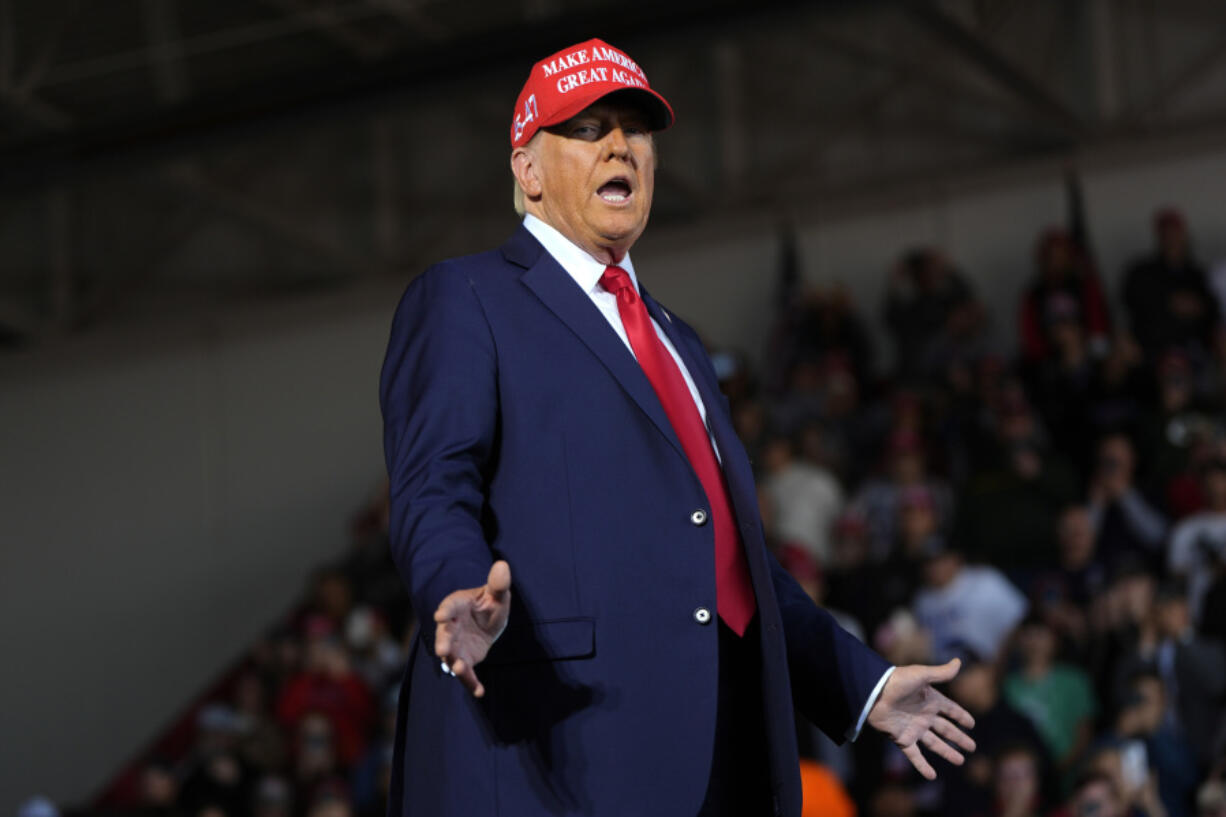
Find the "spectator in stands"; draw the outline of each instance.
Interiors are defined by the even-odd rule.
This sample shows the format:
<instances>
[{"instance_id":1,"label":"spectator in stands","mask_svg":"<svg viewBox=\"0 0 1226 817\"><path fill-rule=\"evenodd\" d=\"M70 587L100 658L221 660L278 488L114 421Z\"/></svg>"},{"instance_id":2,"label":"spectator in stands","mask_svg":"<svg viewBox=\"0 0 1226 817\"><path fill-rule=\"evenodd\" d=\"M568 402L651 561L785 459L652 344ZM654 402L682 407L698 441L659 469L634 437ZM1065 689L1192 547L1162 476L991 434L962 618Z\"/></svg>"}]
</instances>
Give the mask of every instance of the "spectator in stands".
<instances>
[{"instance_id":1,"label":"spectator in stands","mask_svg":"<svg viewBox=\"0 0 1226 817\"><path fill-rule=\"evenodd\" d=\"M295 736L294 777L297 790L309 800L317 789L336 779L341 771L337 755L335 731L329 718L321 712L308 712L296 723Z\"/></svg>"},{"instance_id":2,"label":"spectator in stands","mask_svg":"<svg viewBox=\"0 0 1226 817\"><path fill-rule=\"evenodd\" d=\"M329 565L320 569L314 577L312 607L314 612L329 619L337 632L341 631L354 603L352 583L344 570L337 566Z\"/></svg>"},{"instance_id":3,"label":"spectator in stands","mask_svg":"<svg viewBox=\"0 0 1226 817\"><path fill-rule=\"evenodd\" d=\"M1163 208L1154 215L1156 247L1153 253L1133 263L1124 276L1123 299L1129 314L1132 331L1148 356L1154 359L1171 346L1199 349L1201 353L1210 348L1213 333L1220 319L1218 303L1209 287L1205 270L1192 256L1186 223L1182 214L1173 208Z\"/></svg>"},{"instance_id":4,"label":"spectator in stands","mask_svg":"<svg viewBox=\"0 0 1226 817\"><path fill-rule=\"evenodd\" d=\"M788 321L784 336L776 339L777 363L789 368L801 359L817 361L820 365L832 358L840 358L848 365L859 383L868 383L872 380L874 351L871 337L861 317L857 314L847 289L839 283L827 288L811 288L801 296L798 307Z\"/></svg>"},{"instance_id":5,"label":"spectator in stands","mask_svg":"<svg viewBox=\"0 0 1226 817\"><path fill-rule=\"evenodd\" d=\"M329 619L318 615L307 620L307 659L305 669L286 684L277 703L277 715L282 723L292 728L309 713L317 712L326 716L335 735L336 751L339 764L347 768L357 760L364 748L374 716L373 702L367 684L352 670L347 650L335 633Z\"/></svg>"},{"instance_id":6,"label":"spectator in stands","mask_svg":"<svg viewBox=\"0 0 1226 817\"><path fill-rule=\"evenodd\" d=\"M1155 561L1162 546L1167 529L1167 521L1135 487L1136 469L1136 453L1131 439L1124 433L1109 433L1098 442L1095 469L1091 478L1089 493L1091 514L1096 530L1096 549L1106 563L1111 564L1130 554L1144 559L1147 563Z\"/></svg>"},{"instance_id":7,"label":"spectator in stands","mask_svg":"<svg viewBox=\"0 0 1226 817\"><path fill-rule=\"evenodd\" d=\"M931 381L942 375L952 355L951 350L975 335L982 326L983 312L969 284L937 249L921 248L907 253L895 266L890 277L884 303L884 320L894 340L896 373L900 380L909 383Z\"/></svg>"},{"instance_id":8,"label":"spectator in stands","mask_svg":"<svg viewBox=\"0 0 1226 817\"><path fill-rule=\"evenodd\" d=\"M1098 357L1106 353L1111 332L1111 321L1106 298L1098 278L1085 262L1067 231L1056 227L1046 229L1040 236L1036 250L1036 273L1023 295L1019 321L1022 358L1029 363L1037 363L1054 352L1051 321L1053 308L1072 317L1084 338L1089 350Z\"/></svg>"},{"instance_id":9,"label":"spectator in stands","mask_svg":"<svg viewBox=\"0 0 1226 817\"><path fill-rule=\"evenodd\" d=\"M856 809L839 779L826 768L813 760L801 758L802 809L801 817L855 817Z\"/></svg>"},{"instance_id":10,"label":"spectator in stands","mask_svg":"<svg viewBox=\"0 0 1226 817\"><path fill-rule=\"evenodd\" d=\"M1205 510L1180 522L1172 532L1167 553L1167 567L1173 575L1187 579L1190 610L1193 621L1204 622L1202 611L1205 597L1218 574L1219 567L1226 558L1226 458L1216 457L1209 460L1202 466L1201 477L1202 492L1205 502Z\"/></svg>"},{"instance_id":11,"label":"spectator in stands","mask_svg":"<svg viewBox=\"0 0 1226 817\"><path fill-rule=\"evenodd\" d=\"M1088 676L1078 667L1056 660L1058 645L1056 634L1041 617L1031 616L1021 625L1017 641L1020 666L1005 679L1004 698L1016 709L1031 719L1045 743L1046 748L1060 770L1066 773L1075 768L1093 738L1093 720L1096 714L1097 704Z\"/></svg>"},{"instance_id":12,"label":"spectator in stands","mask_svg":"<svg viewBox=\"0 0 1226 817\"><path fill-rule=\"evenodd\" d=\"M1138 668L1154 668L1166 691L1164 723L1181 730L1202 769L1207 768L1214 755L1214 742L1221 727L1223 695L1226 691L1226 651L1222 644L1199 637L1193 629L1186 592L1181 582L1170 581L1163 584L1157 594L1151 623L1143 629L1133 654L1120 663L1119 676L1127 677Z\"/></svg>"},{"instance_id":13,"label":"spectator in stands","mask_svg":"<svg viewBox=\"0 0 1226 817\"><path fill-rule=\"evenodd\" d=\"M761 476L761 454L766 444L768 428L768 419L766 406L760 400L751 398L732 405L733 421L739 439L745 447L756 476Z\"/></svg>"},{"instance_id":14,"label":"spectator in stands","mask_svg":"<svg viewBox=\"0 0 1226 817\"><path fill-rule=\"evenodd\" d=\"M1226 817L1226 784L1221 780L1210 780L1201 787L1197 794L1197 817Z\"/></svg>"},{"instance_id":15,"label":"spectator in stands","mask_svg":"<svg viewBox=\"0 0 1226 817\"><path fill-rule=\"evenodd\" d=\"M378 733L371 742L364 757L358 763L351 777L353 803L359 817L383 817L386 813L391 775L394 733L399 693L398 687L390 686L383 698Z\"/></svg>"},{"instance_id":16,"label":"spectator in stands","mask_svg":"<svg viewBox=\"0 0 1226 817\"><path fill-rule=\"evenodd\" d=\"M254 671L246 671L236 681L233 699L235 712L242 722L243 727L237 750L244 763L256 770L270 771L283 768L287 758L287 749L284 735L272 715L268 692L260 675Z\"/></svg>"},{"instance_id":17,"label":"spectator in stands","mask_svg":"<svg viewBox=\"0 0 1226 817\"><path fill-rule=\"evenodd\" d=\"M1127 741L1140 741L1144 763L1157 784L1157 795L1169 817L1189 817L1195 789L1199 779L1196 758L1190 745L1168 717L1168 701L1164 682L1158 672L1144 669L1133 673L1125 702L1118 717L1115 731L1125 742L1120 751L1126 756L1128 751L1137 751L1136 747L1128 745Z\"/></svg>"},{"instance_id":18,"label":"spectator in stands","mask_svg":"<svg viewBox=\"0 0 1226 817\"><path fill-rule=\"evenodd\" d=\"M306 817L354 817L353 808L342 784L336 783L322 787L319 793L314 797L307 812Z\"/></svg>"},{"instance_id":19,"label":"spectator in stands","mask_svg":"<svg viewBox=\"0 0 1226 817\"><path fill-rule=\"evenodd\" d=\"M903 492L915 488L924 488L931 499L940 526L946 525L953 515L952 491L944 481L928 472L923 440L913 430L903 429L892 433L889 439L885 473L865 481L852 503L864 517L868 525L873 559L882 560L890 553L897 539L897 524L899 520L900 498Z\"/></svg>"},{"instance_id":20,"label":"spectator in stands","mask_svg":"<svg viewBox=\"0 0 1226 817\"><path fill-rule=\"evenodd\" d=\"M1094 528L1088 509L1083 505L1071 504L1062 511L1057 524L1058 555L1056 565L1040 571L1033 585L1032 599L1038 613L1058 637L1078 656L1084 656L1089 634L1088 615L1093 599L1105 590L1108 577L1106 567L1096 558Z\"/></svg>"},{"instance_id":21,"label":"spectator in stands","mask_svg":"<svg viewBox=\"0 0 1226 817\"><path fill-rule=\"evenodd\" d=\"M987 660L994 660L1010 633L1026 614L1028 607L1025 597L993 566L967 566L958 550L938 537L929 540L923 571L923 587L917 594L913 605L916 618L932 635L933 661L943 662L958 655L959 650L968 648Z\"/></svg>"},{"instance_id":22,"label":"spectator in stands","mask_svg":"<svg viewBox=\"0 0 1226 817\"><path fill-rule=\"evenodd\" d=\"M1044 812L1038 754L1028 743L1006 745L996 755L994 761L994 807L991 813L994 817L1040 817Z\"/></svg>"},{"instance_id":23,"label":"spectator in stands","mask_svg":"<svg viewBox=\"0 0 1226 817\"><path fill-rule=\"evenodd\" d=\"M187 804L190 813L199 815L207 809L216 809L228 817L247 817L251 800L251 776L235 752L224 750L217 750L204 755L186 777L182 790L182 801Z\"/></svg>"},{"instance_id":24,"label":"spectator in stands","mask_svg":"<svg viewBox=\"0 0 1226 817\"><path fill-rule=\"evenodd\" d=\"M1149 370L1145 368L1143 351L1132 336L1125 331L1118 331L1110 346L1106 357L1098 368L1094 385L1092 409L1092 422L1097 430L1132 427L1139 423L1145 414L1150 401L1152 389Z\"/></svg>"},{"instance_id":25,"label":"spectator in stands","mask_svg":"<svg viewBox=\"0 0 1226 817\"><path fill-rule=\"evenodd\" d=\"M1220 555L1214 569L1214 577L1206 592L1202 602L1199 632L1202 637L1226 645L1226 554ZM1220 743L1226 750L1226 733ZM1226 724L1222 725L1226 730Z\"/></svg>"},{"instance_id":26,"label":"spectator in stands","mask_svg":"<svg viewBox=\"0 0 1226 817\"><path fill-rule=\"evenodd\" d=\"M1108 780L1118 795L1123 815L1127 817L1168 817L1159 796L1156 777L1149 765L1143 742L1137 739L1109 739L1097 746L1087 762L1087 768L1091 774L1100 775Z\"/></svg>"},{"instance_id":27,"label":"spectator in stands","mask_svg":"<svg viewBox=\"0 0 1226 817\"><path fill-rule=\"evenodd\" d=\"M1121 799L1113 778L1106 774L1091 772L1079 780L1067 805L1067 817L1140 817L1128 813Z\"/></svg>"},{"instance_id":28,"label":"spectator in stands","mask_svg":"<svg viewBox=\"0 0 1226 817\"><path fill-rule=\"evenodd\" d=\"M867 523L856 509L845 511L836 522L834 528L834 565L827 575L827 601L834 608L844 610L862 625L865 633L871 637L896 608L908 607L918 582L918 560L913 564L892 556L884 565L871 558Z\"/></svg>"},{"instance_id":29,"label":"spectator in stands","mask_svg":"<svg viewBox=\"0 0 1226 817\"><path fill-rule=\"evenodd\" d=\"M345 623L345 639L354 669L372 691L381 690L396 679L404 665L405 654L400 643L391 637L386 620L376 609L367 605L360 605L353 608Z\"/></svg>"},{"instance_id":30,"label":"spectator in stands","mask_svg":"<svg viewBox=\"0 0 1226 817\"><path fill-rule=\"evenodd\" d=\"M1159 359L1155 370L1157 403L1146 415L1140 426L1140 451L1150 467L1149 492L1154 496L1169 500L1175 498L1176 481L1187 469L1193 457L1214 434L1214 425L1197 399L1195 392L1195 375L1190 358L1181 350L1168 350Z\"/></svg>"},{"instance_id":31,"label":"spectator in stands","mask_svg":"<svg viewBox=\"0 0 1226 817\"><path fill-rule=\"evenodd\" d=\"M259 780L256 788L252 813L253 817L291 817L295 814L293 794L293 789L285 778L272 774L268 774Z\"/></svg>"},{"instance_id":32,"label":"spectator in stands","mask_svg":"<svg viewBox=\"0 0 1226 817\"><path fill-rule=\"evenodd\" d=\"M857 619L851 614L831 605L827 601L825 574L820 564L806 548L790 544L784 544L777 550L777 556L781 564L813 600L829 612L842 628L862 642L867 642L865 630Z\"/></svg>"},{"instance_id":33,"label":"spectator in stands","mask_svg":"<svg viewBox=\"0 0 1226 817\"><path fill-rule=\"evenodd\" d=\"M184 817L184 812L180 800L180 785L172 763L164 758L155 758L146 763L141 775L139 801L133 817Z\"/></svg>"},{"instance_id":34,"label":"spectator in stands","mask_svg":"<svg viewBox=\"0 0 1226 817\"><path fill-rule=\"evenodd\" d=\"M966 484L958 502L960 510L955 535L974 556L1001 567L1025 586L1040 567L1055 562L1053 534L1059 512L1076 498L1078 488L1074 470L1062 454L1050 446L1019 382L1013 381L1003 387L997 404L993 407L994 435L980 456L981 464Z\"/></svg>"},{"instance_id":35,"label":"spectator in stands","mask_svg":"<svg viewBox=\"0 0 1226 817\"><path fill-rule=\"evenodd\" d=\"M978 750L961 768L943 764L938 773L947 784L943 803L947 814L983 814L991 811L994 797L993 758L1000 756L1007 749L1022 746L1028 747L1038 761L1041 792L1048 797L1055 789L1055 781L1051 759L1045 748L1042 738L1029 720L1002 697L998 669L992 662L984 660L972 650L963 650L964 666L950 686L951 696L969 710L976 720L975 733Z\"/></svg>"},{"instance_id":36,"label":"spectator in stands","mask_svg":"<svg viewBox=\"0 0 1226 817\"><path fill-rule=\"evenodd\" d=\"M1090 457L1093 426L1092 402L1095 394L1098 361L1092 356L1088 337L1081 323L1080 307L1076 299L1066 292L1056 291L1047 296L1044 306L1044 318L1049 347L1045 356L1032 362L1027 370L1029 388L1045 427L1050 430L1052 443L1067 454L1083 472Z\"/></svg>"},{"instance_id":37,"label":"spectator in stands","mask_svg":"<svg viewBox=\"0 0 1226 817\"><path fill-rule=\"evenodd\" d=\"M798 546L806 551L822 566L831 560L830 530L844 505L843 491L835 477L823 467L796 458L793 442L788 437L775 436L768 442L764 454L764 480L762 486L772 502L775 534L782 544Z\"/></svg>"},{"instance_id":38,"label":"spectator in stands","mask_svg":"<svg viewBox=\"0 0 1226 817\"><path fill-rule=\"evenodd\" d=\"M19 805L16 813L17 817L61 817L60 809L52 800L44 796L38 795L26 799Z\"/></svg>"},{"instance_id":39,"label":"spectator in stands","mask_svg":"<svg viewBox=\"0 0 1226 817\"><path fill-rule=\"evenodd\" d=\"M843 388L843 378L851 377L847 372L837 369L831 370L823 366L822 362L810 359L801 359L791 368L788 378L788 388L781 394L776 396L771 406L770 421L771 430L777 434L792 435L809 422L821 421L829 415L829 400L832 389Z\"/></svg>"},{"instance_id":40,"label":"spectator in stands","mask_svg":"<svg viewBox=\"0 0 1226 817\"><path fill-rule=\"evenodd\" d=\"M907 787L897 782L889 782L872 792L869 808L869 817L915 817L917 810L916 798L913 792Z\"/></svg>"}]
</instances>

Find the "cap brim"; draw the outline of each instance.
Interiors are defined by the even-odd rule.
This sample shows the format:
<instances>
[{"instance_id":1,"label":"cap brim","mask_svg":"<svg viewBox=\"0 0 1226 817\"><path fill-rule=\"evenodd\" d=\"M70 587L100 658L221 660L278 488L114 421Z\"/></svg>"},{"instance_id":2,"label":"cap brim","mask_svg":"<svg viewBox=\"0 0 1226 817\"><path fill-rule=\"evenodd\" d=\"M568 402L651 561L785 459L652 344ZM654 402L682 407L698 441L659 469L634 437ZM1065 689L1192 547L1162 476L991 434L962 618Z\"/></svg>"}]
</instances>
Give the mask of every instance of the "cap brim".
<instances>
[{"instance_id":1,"label":"cap brim","mask_svg":"<svg viewBox=\"0 0 1226 817\"><path fill-rule=\"evenodd\" d=\"M653 132L664 130L671 126L675 119L671 106L660 94L648 88L634 88L621 87L602 92L598 89L573 101L568 105L558 110L554 116L540 123L540 128L550 127L563 123L598 101L607 99L628 102L642 108L649 116L649 126Z\"/></svg>"}]
</instances>

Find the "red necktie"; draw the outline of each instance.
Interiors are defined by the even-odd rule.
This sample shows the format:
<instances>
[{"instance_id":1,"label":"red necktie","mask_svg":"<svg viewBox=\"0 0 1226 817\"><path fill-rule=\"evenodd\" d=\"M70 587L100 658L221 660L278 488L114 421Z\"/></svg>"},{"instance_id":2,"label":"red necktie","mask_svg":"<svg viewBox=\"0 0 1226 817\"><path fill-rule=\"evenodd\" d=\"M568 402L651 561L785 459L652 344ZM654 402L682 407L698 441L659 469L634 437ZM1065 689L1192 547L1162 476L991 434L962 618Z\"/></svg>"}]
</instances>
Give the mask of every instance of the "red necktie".
<instances>
[{"instance_id":1,"label":"red necktie","mask_svg":"<svg viewBox=\"0 0 1226 817\"><path fill-rule=\"evenodd\" d=\"M600 280L601 286L617 297L618 310L635 356L654 389L707 496L714 533L718 614L737 635L743 634L755 610L755 599L723 474L692 395L677 364L657 335L645 307L627 273L618 266L608 266Z\"/></svg>"}]
</instances>

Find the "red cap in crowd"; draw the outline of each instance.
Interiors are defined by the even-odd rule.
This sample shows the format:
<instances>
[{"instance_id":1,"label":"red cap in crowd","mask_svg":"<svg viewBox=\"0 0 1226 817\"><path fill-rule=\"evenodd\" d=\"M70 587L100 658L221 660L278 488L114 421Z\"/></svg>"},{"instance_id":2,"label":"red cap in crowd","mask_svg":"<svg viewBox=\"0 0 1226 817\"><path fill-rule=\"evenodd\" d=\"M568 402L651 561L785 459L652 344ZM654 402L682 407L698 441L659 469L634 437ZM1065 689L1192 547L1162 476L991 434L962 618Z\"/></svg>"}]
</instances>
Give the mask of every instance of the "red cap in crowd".
<instances>
[{"instance_id":1,"label":"red cap in crowd","mask_svg":"<svg viewBox=\"0 0 1226 817\"><path fill-rule=\"evenodd\" d=\"M650 88L646 75L638 65L623 52L598 39L591 39L558 52L536 63L517 100L511 126L511 148L525 145L539 129L564 122L608 94L619 92L634 95L643 105L650 117L650 125L653 130L663 130L673 124L674 116L670 105L660 94Z\"/></svg>"}]
</instances>

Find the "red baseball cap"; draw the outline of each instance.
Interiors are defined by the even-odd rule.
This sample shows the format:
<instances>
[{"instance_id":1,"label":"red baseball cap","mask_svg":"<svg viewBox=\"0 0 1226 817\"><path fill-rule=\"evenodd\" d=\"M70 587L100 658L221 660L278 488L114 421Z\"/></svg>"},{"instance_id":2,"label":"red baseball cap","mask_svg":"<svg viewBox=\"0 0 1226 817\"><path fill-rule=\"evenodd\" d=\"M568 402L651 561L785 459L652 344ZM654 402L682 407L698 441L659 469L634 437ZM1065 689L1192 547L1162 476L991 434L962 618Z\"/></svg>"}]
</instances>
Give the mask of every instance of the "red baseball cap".
<instances>
[{"instance_id":1,"label":"red baseball cap","mask_svg":"<svg viewBox=\"0 0 1226 817\"><path fill-rule=\"evenodd\" d=\"M653 130L663 130L673 123L674 115L670 105L660 94L650 88L646 75L638 65L623 52L598 39L592 39L559 51L535 64L517 99L511 126L511 144L513 148L526 144L539 129L564 122L608 94L619 92L634 95L650 116L650 125Z\"/></svg>"}]
</instances>

